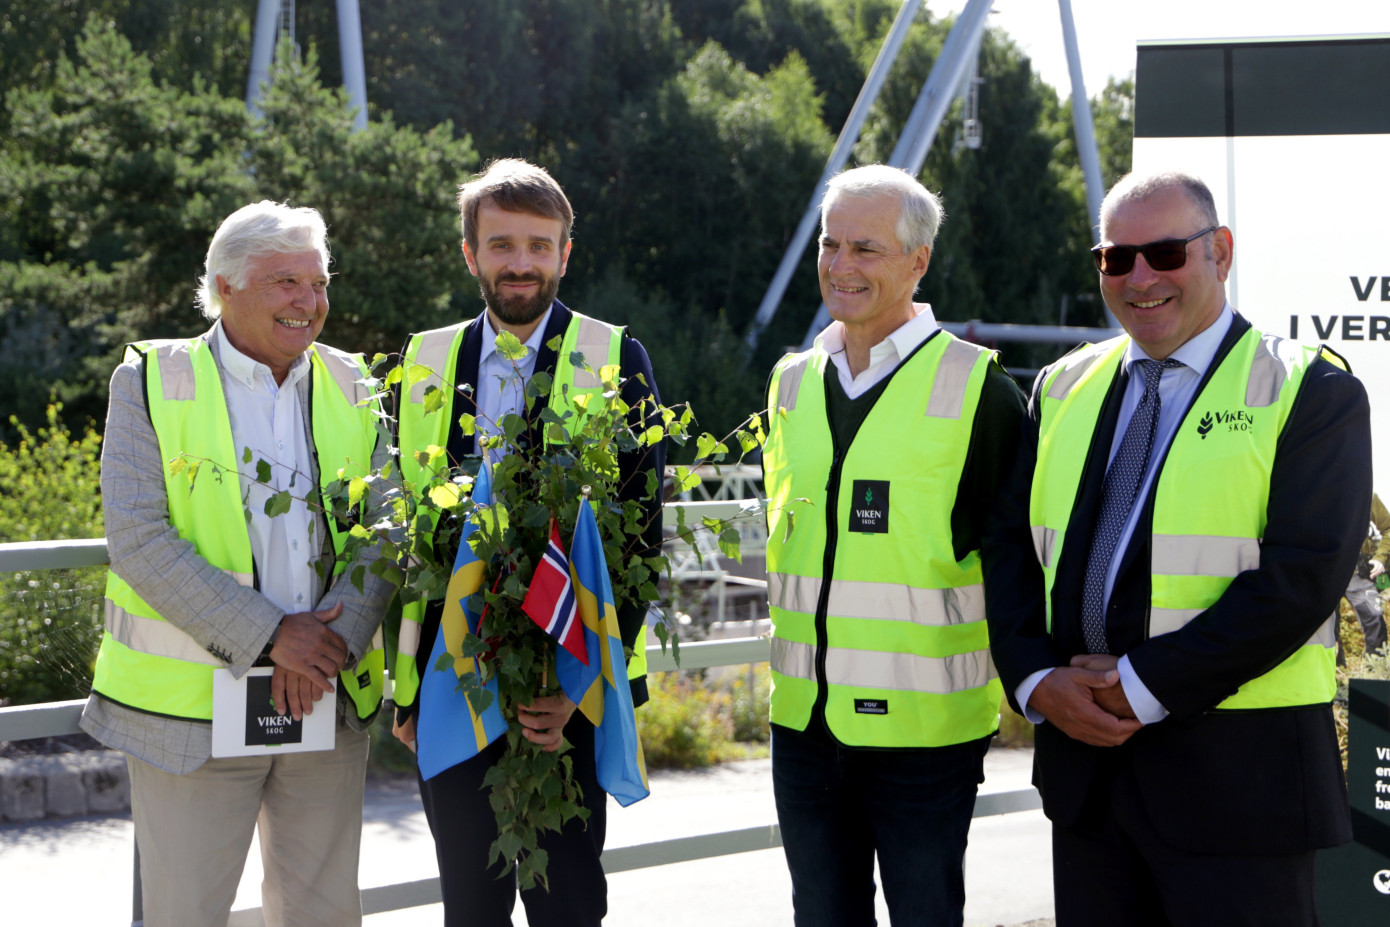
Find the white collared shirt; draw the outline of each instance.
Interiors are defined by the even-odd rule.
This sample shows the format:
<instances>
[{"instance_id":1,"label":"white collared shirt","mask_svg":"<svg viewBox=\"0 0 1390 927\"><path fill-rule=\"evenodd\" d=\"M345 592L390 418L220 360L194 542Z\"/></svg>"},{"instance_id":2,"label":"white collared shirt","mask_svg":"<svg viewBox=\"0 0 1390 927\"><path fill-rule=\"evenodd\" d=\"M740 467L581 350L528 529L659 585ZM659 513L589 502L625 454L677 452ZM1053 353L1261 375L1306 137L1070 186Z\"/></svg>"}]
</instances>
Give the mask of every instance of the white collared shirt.
<instances>
[{"instance_id":1,"label":"white collared shirt","mask_svg":"<svg viewBox=\"0 0 1390 927\"><path fill-rule=\"evenodd\" d=\"M311 610L316 606L319 583L313 564L322 546L322 538L314 537L319 525L302 499L314 492L310 452L296 384L310 373L310 364L305 354L294 359L283 384L277 384L269 367L248 357L232 345L219 322L214 326L213 343L219 363L237 461L216 463L237 468L243 501L250 513L248 531L261 594L288 614ZM265 515L265 502L276 493L288 490L293 498L289 511L274 517ZM270 464L270 478L265 484L256 480L258 459ZM243 461L246 448L250 448L250 464Z\"/></svg>"},{"instance_id":2,"label":"white collared shirt","mask_svg":"<svg viewBox=\"0 0 1390 927\"><path fill-rule=\"evenodd\" d=\"M478 412L476 426L479 436L502 434L502 429L498 424L505 414L525 415L525 385L534 371L537 355L553 306L542 315L530 337L524 342L526 357L514 362L502 357L496 350L497 335L486 312L482 316L482 331L478 381L475 399Z\"/></svg>"},{"instance_id":3,"label":"white collared shirt","mask_svg":"<svg viewBox=\"0 0 1390 927\"><path fill-rule=\"evenodd\" d=\"M916 315L870 349L869 365L856 377L851 374L847 357L844 324L839 321L832 322L818 337L821 347L829 353L831 361L838 373L840 383L849 399L855 399L890 375L917 347L938 330L939 326L928 303L913 303Z\"/></svg>"}]
</instances>

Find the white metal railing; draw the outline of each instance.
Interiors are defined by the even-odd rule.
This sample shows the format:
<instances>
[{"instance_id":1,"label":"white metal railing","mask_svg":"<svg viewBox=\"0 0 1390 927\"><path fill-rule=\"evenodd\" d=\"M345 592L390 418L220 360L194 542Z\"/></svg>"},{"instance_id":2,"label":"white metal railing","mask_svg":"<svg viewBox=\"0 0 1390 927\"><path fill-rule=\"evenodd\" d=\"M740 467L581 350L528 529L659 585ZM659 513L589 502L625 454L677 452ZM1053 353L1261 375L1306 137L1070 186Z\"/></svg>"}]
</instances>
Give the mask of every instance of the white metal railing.
<instances>
[{"instance_id":1,"label":"white metal railing","mask_svg":"<svg viewBox=\"0 0 1390 927\"><path fill-rule=\"evenodd\" d=\"M780 830L776 822L744 829L685 837L605 850L602 859L605 872L612 873L780 847ZM0 573L100 565L107 562L104 539L0 544ZM679 668L670 652L663 653L659 645L647 648L650 671L694 669L765 662L769 659L770 640L752 637L729 640L694 642L681 645ZM78 724L84 699L51 703L0 708L0 742L80 733ZM383 913L441 901L438 877L362 890L363 915ZM982 817L1041 808L1041 800L1034 788L978 795L973 817ZM749 502L741 500L669 503L664 514L667 525L675 525L677 508L685 508L687 525L698 526L702 516L729 518L748 508ZM263 923L259 907L233 911L228 927L258 927ZM134 925L141 924L137 880Z\"/></svg>"}]
</instances>

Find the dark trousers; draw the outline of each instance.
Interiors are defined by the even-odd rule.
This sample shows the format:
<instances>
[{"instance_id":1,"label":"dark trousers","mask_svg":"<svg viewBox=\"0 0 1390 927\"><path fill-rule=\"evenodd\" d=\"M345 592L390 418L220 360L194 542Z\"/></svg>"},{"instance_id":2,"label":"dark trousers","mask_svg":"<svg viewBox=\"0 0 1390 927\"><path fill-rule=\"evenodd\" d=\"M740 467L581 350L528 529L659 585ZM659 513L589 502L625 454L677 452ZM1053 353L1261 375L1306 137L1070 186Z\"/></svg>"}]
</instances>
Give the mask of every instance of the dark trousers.
<instances>
[{"instance_id":1,"label":"dark trousers","mask_svg":"<svg viewBox=\"0 0 1390 927\"><path fill-rule=\"evenodd\" d=\"M977 788L983 777L983 760L990 738L948 747L916 750L853 749L840 746L813 723L811 732L798 732L775 724L772 728L773 781L778 818L792 882L796 927L870 927L874 924L874 861L877 856L887 906L893 925L962 925L964 898L963 862Z\"/></svg>"},{"instance_id":2,"label":"dark trousers","mask_svg":"<svg viewBox=\"0 0 1390 927\"><path fill-rule=\"evenodd\" d=\"M446 927L510 927L517 892L514 872L501 879L502 863L487 864L490 846L497 836L496 820L483 779L506 746L501 738L481 754L420 783L421 800L435 841ZM572 819L560 832L542 832L537 845L548 854L549 892L540 886L520 893L530 927L598 927L606 912L606 880L600 862L606 831L606 795L597 782L594 757L594 728L578 711L564 730L570 743L575 778L583 793L583 804L591 811L587 823Z\"/></svg>"},{"instance_id":3,"label":"dark trousers","mask_svg":"<svg viewBox=\"0 0 1390 927\"><path fill-rule=\"evenodd\" d=\"M1228 856L1192 854L1169 845L1158 836L1128 764L1121 762L1103 775L1090 798L1084 821L1073 827L1053 826L1053 858L1056 922L1059 927L1305 927L1318 924L1314 888L1314 852L1280 856ZM1212 821L1210 827L1221 828L1222 822Z\"/></svg>"},{"instance_id":4,"label":"dark trousers","mask_svg":"<svg viewBox=\"0 0 1390 927\"><path fill-rule=\"evenodd\" d=\"M1386 624L1383 616L1379 591L1374 582L1358 575L1353 575L1345 592L1345 596L1354 609L1363 632L1366 654L1375 654L1385 645L1387 638ZM1342 655L1339 649L1339 664Z\"/></svg>"}]
</instances>

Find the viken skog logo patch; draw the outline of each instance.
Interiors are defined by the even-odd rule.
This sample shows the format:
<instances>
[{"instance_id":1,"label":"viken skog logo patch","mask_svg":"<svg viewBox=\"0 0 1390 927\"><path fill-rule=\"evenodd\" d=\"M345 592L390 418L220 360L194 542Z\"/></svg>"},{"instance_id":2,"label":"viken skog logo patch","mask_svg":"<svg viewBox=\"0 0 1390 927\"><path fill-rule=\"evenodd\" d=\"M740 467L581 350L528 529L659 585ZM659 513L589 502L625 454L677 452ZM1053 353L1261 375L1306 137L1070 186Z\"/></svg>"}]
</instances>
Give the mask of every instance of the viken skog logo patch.
<instances>
[{"instance_id":1,"label":"viken skog logo patch","mask_svg":"<svg viewBox=\"0 0 1390 927\"><path fill-rule=\"evenodd\" d=\"M865 533L889 533L889 498L890 482L885 480L854 480L853 485L848 530L852 532Z\"/></svg>"},{"instance_id":2,"label":"viken skog logo patch","mask_svg":"<svg viewBox=\"0 0 1390 927\"><path fill-rule=\"evenodd\" d=\"M1218 433L1243 432L1253 432L1255 425L1253 413L1244 409L1232 411L1208 411L1203 414L1196 427L1199 436L1204 440L1214 431Z\"/></svg>"}]
</instances>

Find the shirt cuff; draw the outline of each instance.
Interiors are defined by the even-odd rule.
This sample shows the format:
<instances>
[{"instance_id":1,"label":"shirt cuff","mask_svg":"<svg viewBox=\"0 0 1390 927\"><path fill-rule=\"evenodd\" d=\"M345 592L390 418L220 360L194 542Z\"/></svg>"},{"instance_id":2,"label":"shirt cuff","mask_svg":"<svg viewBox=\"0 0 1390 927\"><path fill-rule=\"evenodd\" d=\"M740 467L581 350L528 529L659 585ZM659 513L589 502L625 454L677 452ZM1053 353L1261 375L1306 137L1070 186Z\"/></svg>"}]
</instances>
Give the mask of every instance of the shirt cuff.
<instances>
[{"instance_id":1,"label":"shirt cuff","mask_svg":"<svg viewBox=\"0 0 1390 927\"><path fill-rule=\"evenodd\" d=\"M1126 698L1139 721L1146 724L1156 723L1166 718L1169 712L1153 695L1140 679L1134 670L1128 655L1120 658L1117 669L1120 675L1120 682Z\"/></svg>"},{"instance_id":2,"label":"shirt cuff","mask_svg":"<svg viewBox=\"0 0 1390 927\"><path fill-rule=\"evenodd\" d=\"M1027 677L1015 690L1015 701L1023 710L1023 715L1026 720L1036 725L1042 723L1046 720L1042 714L1027 705L1033 691L1045 676L1053 671L1051 667L1034 672Z\"/></svg>"}]
</instances>

